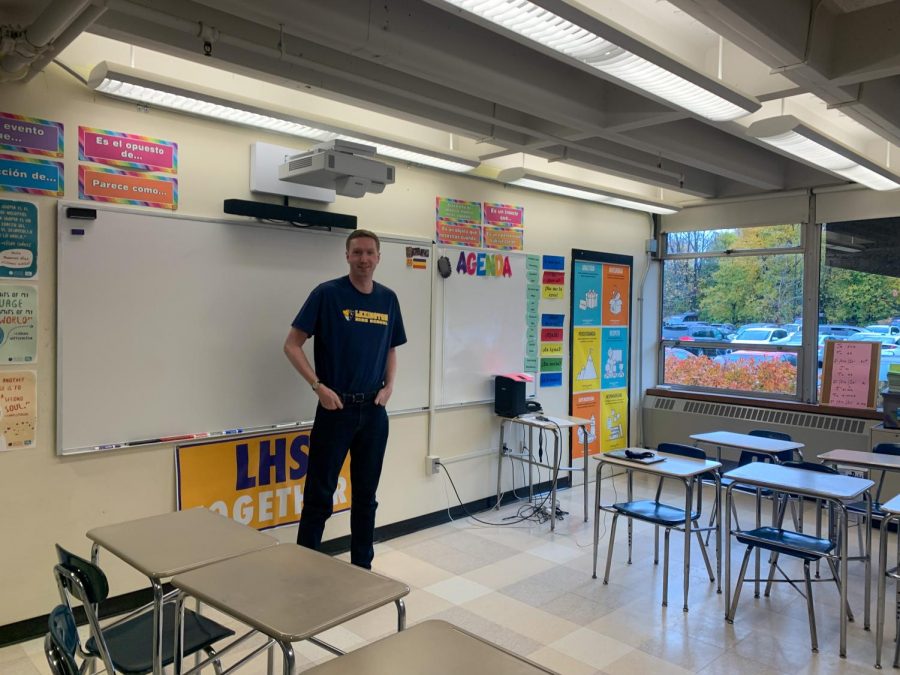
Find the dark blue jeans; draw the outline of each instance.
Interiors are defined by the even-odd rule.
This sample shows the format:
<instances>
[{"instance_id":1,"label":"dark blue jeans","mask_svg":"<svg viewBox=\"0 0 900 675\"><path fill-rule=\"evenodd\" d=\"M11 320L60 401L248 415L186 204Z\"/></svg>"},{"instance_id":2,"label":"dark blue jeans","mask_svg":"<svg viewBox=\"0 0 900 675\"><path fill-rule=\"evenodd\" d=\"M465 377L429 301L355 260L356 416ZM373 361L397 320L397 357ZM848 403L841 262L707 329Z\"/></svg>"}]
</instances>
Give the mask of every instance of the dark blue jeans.
<instances>
[{"instance_id":1,"label":"dark blue jeans","mask_svg":"<svg viewBox=\"0 0 900 675\"><path fill-rule=\"evenodd\" d=\"M370 402L362 404L345 404L343 409L330 411L318 406L310 441L309 460L297 539L298 544L316 550L320 548L325 522L333 513L333 496L346 455L350 453L351 506L351 563L369 569L374 555L373 545L375 514L377 508L376 493L382 469L389 428L387 413L384 407Z\"/></svg>"}]
</instances>

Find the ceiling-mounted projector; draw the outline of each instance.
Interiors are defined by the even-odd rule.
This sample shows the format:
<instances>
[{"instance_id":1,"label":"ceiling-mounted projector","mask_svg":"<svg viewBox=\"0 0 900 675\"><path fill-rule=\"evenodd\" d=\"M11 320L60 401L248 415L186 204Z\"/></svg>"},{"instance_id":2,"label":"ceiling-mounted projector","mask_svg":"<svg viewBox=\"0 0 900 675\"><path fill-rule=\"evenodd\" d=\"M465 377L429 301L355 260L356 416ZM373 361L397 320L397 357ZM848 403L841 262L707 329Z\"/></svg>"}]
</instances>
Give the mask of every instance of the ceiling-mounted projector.
<instances>
[{"instance_id":1,"label":"ceiling-mounted projector","mask_svg":"<svg viewBox=\"0 0 900 675\"><path fill-rule=\"evenodd\" d=\"M287 161L279 167L279 179L295 183L333 189L340 195L358 198L368 193L382 193L386 185L395 183L395 167L373 159L376 147L344 140L337 139L316 146L305 152L289 157Z\"/></svg>"}]
</instances>

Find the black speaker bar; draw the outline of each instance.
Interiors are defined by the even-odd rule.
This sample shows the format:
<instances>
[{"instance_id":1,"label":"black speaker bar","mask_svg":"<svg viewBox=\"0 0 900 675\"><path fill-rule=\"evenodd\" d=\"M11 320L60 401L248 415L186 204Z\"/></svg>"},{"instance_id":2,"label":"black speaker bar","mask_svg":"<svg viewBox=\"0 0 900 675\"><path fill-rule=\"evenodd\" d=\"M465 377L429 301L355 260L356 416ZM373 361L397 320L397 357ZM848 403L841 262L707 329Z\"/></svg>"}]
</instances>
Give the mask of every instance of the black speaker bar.
<instances>
[{"instance_id":1,"label":"black speaker bar","mask_svg":"<svg viewBox=\"0 0 900 675\"><path fill-rule=\"evenodd\" d=\"M228 214L247 216L268 221L282 221L286 223L303 226L337 228L357 230L357 216L341 214L324 211L237 199L225 199L224 204L224 212Z\"/></svg>"}]
</instances>

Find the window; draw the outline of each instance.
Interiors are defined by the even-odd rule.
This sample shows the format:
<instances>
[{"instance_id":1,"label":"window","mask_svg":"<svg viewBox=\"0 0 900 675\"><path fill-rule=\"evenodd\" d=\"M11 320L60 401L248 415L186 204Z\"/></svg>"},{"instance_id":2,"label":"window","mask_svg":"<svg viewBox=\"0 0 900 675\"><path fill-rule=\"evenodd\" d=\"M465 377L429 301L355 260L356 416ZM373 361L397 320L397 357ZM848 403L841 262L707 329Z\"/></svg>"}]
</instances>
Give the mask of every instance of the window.
<instances>
[{"instance_id":1,"label":"window","mask_svg":"<svg viewBox=\"0 0 900 675\"><path fill-rule=\"evenodd\" d=\"M819 328L820 339L880 341L882 345L879 372L879 392L885 387L888 370L892 364L900 364L900 349L890 338L900 335L900 233L900 217L825 223L822 241L819 302L820 323Z\"/></svg>"},{"instance_id":2,"label":"window","mask_svg":"<svg viewBox=\"0 0 900 675\"><path fill-rule=\"evenodd\" d=\"M789 224L735 229L722 229L666 233L662 284L661 383L686 387L794 398L799 395L798 367L802 349L799 337L803 319L803 254L801 224Z\"/></svg>"}]
</instances>

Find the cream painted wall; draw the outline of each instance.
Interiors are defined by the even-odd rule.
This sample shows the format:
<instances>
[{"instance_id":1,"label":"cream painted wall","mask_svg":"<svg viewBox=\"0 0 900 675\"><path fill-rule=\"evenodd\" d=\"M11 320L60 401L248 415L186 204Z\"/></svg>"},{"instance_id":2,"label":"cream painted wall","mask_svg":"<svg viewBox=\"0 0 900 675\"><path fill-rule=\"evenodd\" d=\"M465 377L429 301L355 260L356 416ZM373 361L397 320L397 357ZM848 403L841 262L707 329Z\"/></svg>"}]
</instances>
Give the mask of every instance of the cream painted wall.
<instances>
[{"instance_id":1,"label":"cream painted wall","mask_svg":"<svg viewBox=\"0 0 900 675\"><path fill-rule=\"evenodd\" d=\"M55 198L32 198L39 208L39 295L38 424L36 448L0 453L0 507L4 553L0 558L0 626L48 613L57 594L51 576L54 541L86 555L90 548L84 531L97 526L174 509L174 460L172 447L166 446L60 458L55 455ZM160 111L140 112L134 106L96 95L53 65L27 85L0 84L0 110L64 122L65 126L66 199L77 199L77 129L79 124L172 140L179 143L180 214L214 217L222 214L223 198L252 198L248 190L249 143L259 140L304 148L302 141ZM340 198L330 209L359 216L360 225L384 233L432 236L435 195L521 204L526 209L528 251L569 256L572 247L635 255L637 280L643 271L643 242L651 233L648 215L529 192L487 181L398 165L397 182L381 195L355 200ZM428 451L428 414L394 417L380 497L379 524L385 524L440 510L448 506L441 478L425 475L424 458ZM496 447L497 427L488 405L436 413L435 450L446 457ZM493 456L454 463L451 469L464 501L493 495L497 475ZM103 559L114 595L146 586L146 581L107 554ZM325 538L347 534L349 518L340 514L331 520ZM275 533L287 542L294 538L293 527ZM632 392L632 424L639 396ZM556 391L551 399L565 402L564 392ZM8 192L3 198L21 198Z\"/></svg>"}]
</instances>

